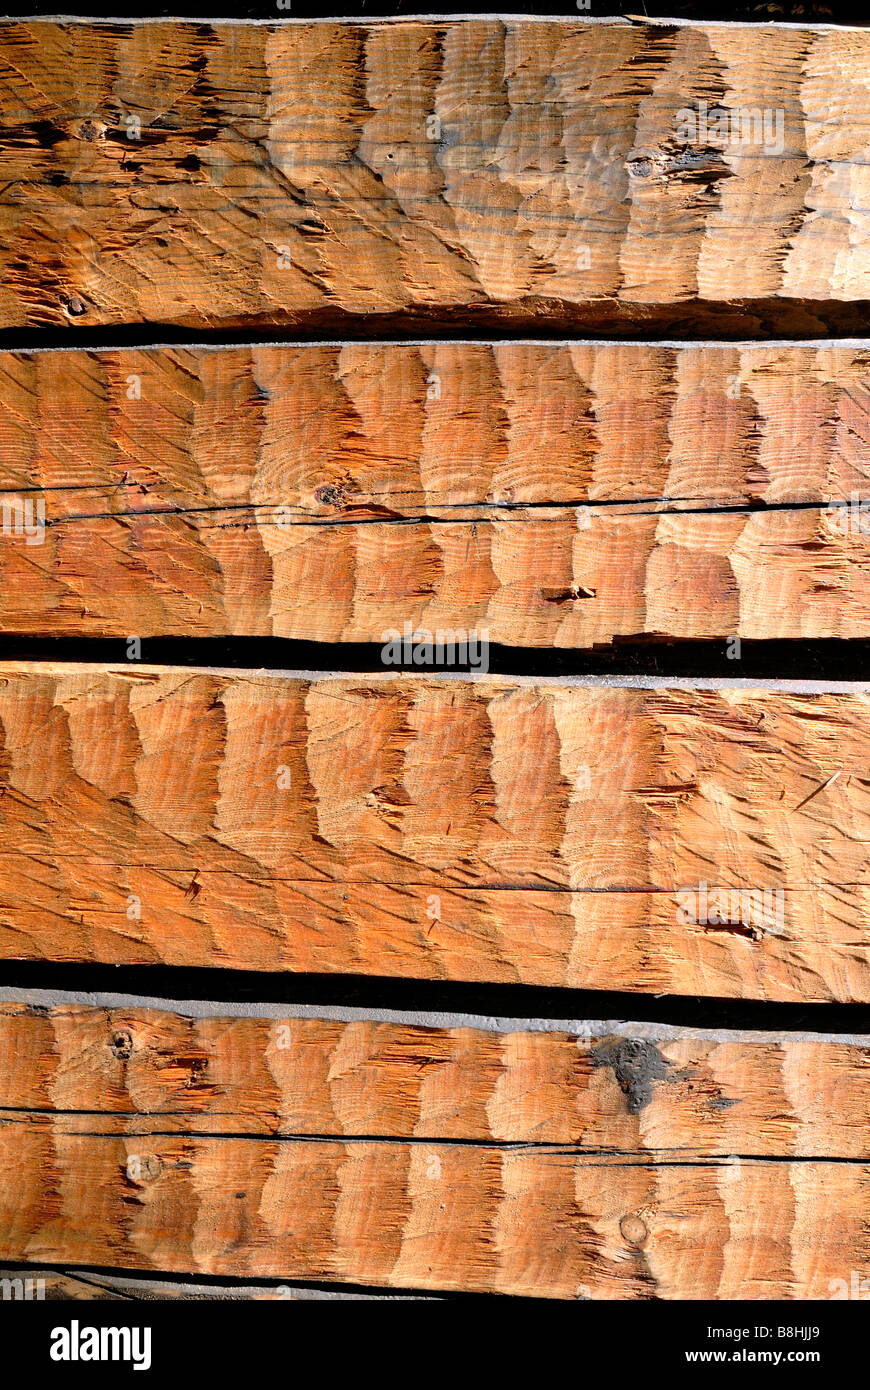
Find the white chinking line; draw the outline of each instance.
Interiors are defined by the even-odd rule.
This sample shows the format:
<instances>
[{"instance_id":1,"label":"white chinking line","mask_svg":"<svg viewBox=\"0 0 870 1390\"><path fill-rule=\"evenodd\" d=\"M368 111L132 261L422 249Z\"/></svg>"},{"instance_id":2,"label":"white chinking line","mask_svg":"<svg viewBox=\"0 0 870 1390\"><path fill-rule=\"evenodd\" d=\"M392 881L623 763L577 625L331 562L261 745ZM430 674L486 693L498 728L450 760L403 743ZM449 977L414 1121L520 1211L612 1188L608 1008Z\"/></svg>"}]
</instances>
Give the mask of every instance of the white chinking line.
<instances>
[{"instance_id":1,"label":"white chinking line","mask_svg":"<svg viewBox=\"0 0 870 1390\"><path fill-rule=\"evenodd\" d=\"M627 674L537 676L439 670L434 667L412 671L375 669L364 671L338 670L329 671L182 665L167 666L136 662L125 668L119 663L72 662L43 660L6 660L0 663L0 673L72 676L79 674L107 677L117 676L133 682L138 676L145 680L160 675L207 675L244 681L323 682L331 681L384 683L406 680L411 677L428 681L486 683L501 686L576 688L610 688L696 690L780 691L800 695L849 694L870 695L870 681L792 679L788 678L682 677ZM541 648L557 652L570 649Z\"/></svg>"},{"instance_id":2,"label":"white chinking line","mask_svg":"<svg viewBox=\"0 0 870 1390\"><path fill-rule=\"evenodd\" d=\"M266 1003L246 1001L169 1000L137 994L0 987L0 1002L44 1008L98 1008L118 1010L156 1010L199 1019L213 1018L316 1019L350 1023L360 1021L430 1028L468 1028L492 1033L559 1032L584 1040L619 1036L654 1042L678 1041L687 1038L701 1041L751 1043L826 1042L870 1048L870 1035L781 1030L708 1029L624 1020L563 1020L544 1018L522 1018L430 1011L316 1004ZM293 979L289 971L275 978ZM735 1006L747 1002L734 999Z\"/></svg>"},{"instance_id":3,"label":"white chinking line","mask_svg":"<svg viewBox=\"0 0 870 1390\"><path fill-rule=\"evenodd\" d=\"M244 350L303 349L400 346L409 348L457 346L571 348L609 348L614 350L626 347L660 348L685 351L703 349L771 352L779 349L846 350L870 352L870 338L827 338L793 339L772 337L760 339L667 339L637 337L601 338L500 337L479 335L445 338L367 337L363 338L289 339L266 337L250 341L210 342L193 340L157 341L130 345L111 343L95 346L72 342L20 348L0 348L0 352L23 356L47 353L79 352L85 354L178 351L203 352L228 352ZM124 328L136 328L135 322Z\"/></svg>"},{"instance_id":4,"label":"white chinking line","mask_svg":"<svg viewBox=\"0 0 870 1390\"><path fill-rule=\"evenodd\" d=\"M798 30L825 33L830 32L867 33L864 26L832 23L808 23L774 20L760 21L698 20L640 15L599 17L575 15L539 16L526 13L514 14L430 14L417 15L292 17L277 15L273 18L214 18L206 20L199 16L141 16L136 18L103 16L51 15L3 16L3 22L118 25L127 27L174 23L214 27L284 27L344 23L358 27L367 27L377 24L497 22L505 24L559 24L565 27L621 26L634 27L638 25L714 29Z\"/></svg>"}]
</instances>

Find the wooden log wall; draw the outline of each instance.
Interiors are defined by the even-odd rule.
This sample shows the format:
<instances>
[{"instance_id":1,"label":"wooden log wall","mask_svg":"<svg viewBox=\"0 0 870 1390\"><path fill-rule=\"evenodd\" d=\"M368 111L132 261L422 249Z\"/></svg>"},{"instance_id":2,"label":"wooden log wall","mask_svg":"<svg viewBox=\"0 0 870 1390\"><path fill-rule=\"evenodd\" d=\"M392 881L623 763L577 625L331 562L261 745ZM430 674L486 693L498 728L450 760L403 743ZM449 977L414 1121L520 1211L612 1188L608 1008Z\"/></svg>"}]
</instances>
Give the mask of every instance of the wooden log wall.
<instances>
[{"instance_id":1,"label":"wooden log wall","mask_svg":"<svg viewBox=\"0 0 870 1390\"><path fill-rule=\"evenodd\" d=\"M581 1040L558 1033L495 1033L385 1025L219 1018L198 1021L149 1011L6 1008L0 1012L0 1047L11 1062L0 1089L0 1153L28 1171L25 1190L0 1198L0 1252L52 1264L119 1265L255 1279L282 1269L288 1276L405 1287L587 1298L829 1297L844 1261L870 1257L864 1213L869 1172L867 1048L824 1043L715 1043L692 1038L659 1046L616 1037ZM95 1185L99 1191L98 1222L80 1220ZM776 1213L760 1237L757 1208ZM62 1204L48 1195L60 1184Z\"/></svg>"},{"instance_id":2,"label":"wooden log wall","mask_svg":"<svg viewBox=\"0 0 870 1390\"><path fill-rule=\"evenodd\" d=\"M0 958L346 973L776 999L870 1002L866 917L870 886L870 778L862 758L870 740L870 697L576 688L416 677L310 680L166 670L21 669L0 666L3 879L0 883Z\"/></svg>"},{"instance_id":3,"label":"wooden log wall","mask_svg":"<svg viewBox=\"0 0 870 1390\"><path fill-rule=\"evenodd\" d=\"M195 328L430 323L437 326L623 328L813 333L823 326L853 331L870 296L866 183L868 33L783 27L760 36L754 27L487 21L317 24L276 26L4 24L0 29L0 78L4 127L1 324L6 325L169 323Z\"/></svg>"},{"instance_id":4,"label":"wooden log wall","mask_svg":"<svg viewBox=\"0 0 870 1390\"><path fill-rule=\"evenodd\" d=\"M636 637L781 639L870 636L870 519L866 512L870 343L839 347L501 344L363 344L0 356L0 443L6 459L0 507L25 538L0 552L0 621L7 632L70 636L273 636L326 642L383 642L390 631L448 629L487 633L489 641L510 646L578 648ZM24 507L37 498L45 511L43 543L28 543Z\"/></svg>"},{"instance_id":5,"label":"wooden log wall","mask_svg":"<svg viewBox=\"0 0 870 1390\"><path fill-rule=\"evenodd\" d=\"M119 1300L499 1296L578 1300L833 1299L870 1265L870 694L856 665L845 689L795 685L813 643L870 639L870 218L870 33L841 28L484 19L253 24L0 22L0 1297ZM585 679L559 676L558 660L659 647L666 662L710 640L755 641L796 652L776 688ZM483 987L516 1019L554 997L573 1024L487 1020ZM179 1000L194 977L219 1005L158 1006L149 985L159 969ZM413 1016L421 987L448 1011L479 1007L450 1026ZM629 1001L635 1023L596 1024L604 994ZM323 670L293 670L298 641L328 644ZM759 1032L710 1022L737 1005L756 1010ZM202 661L204 638L226 640L227 666ZM350 672L346 644L369 644L370 669ZM388 981L402 1005L386 1018L374 992ZM303 985L314 1012L274 1010ZM259 1002L230 1010L240 971ZM694 1021L650 1034L651 1010ZM115 999L93 1002L106 967L115 967ZM488 644L499 644L513 670L491 675ZM289 639L282 670L263 639Z\"/></svg>"}]
</instances>

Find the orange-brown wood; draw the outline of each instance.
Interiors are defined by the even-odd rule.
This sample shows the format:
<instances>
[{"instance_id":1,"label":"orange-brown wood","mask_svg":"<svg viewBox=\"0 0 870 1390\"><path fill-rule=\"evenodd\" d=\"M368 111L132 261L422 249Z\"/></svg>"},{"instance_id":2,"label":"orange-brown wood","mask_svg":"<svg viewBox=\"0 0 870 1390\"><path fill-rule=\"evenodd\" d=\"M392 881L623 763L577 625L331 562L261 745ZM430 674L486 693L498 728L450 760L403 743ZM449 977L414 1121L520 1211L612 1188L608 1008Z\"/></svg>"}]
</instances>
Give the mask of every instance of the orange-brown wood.
<instances>
[{"instance_id":1,"label":"orange-brown wood","mask_svg":"<svg viewBox=\"0 0 870 1390\"><path fill-rule=\"evenodd\" d=\"M294 325L335 329L367 317L387 326L429 323L455 331L458 310L466 327L547 325L788 333L863 330L870 287L867 265L867 32L725 25L483 21L334 22L280 25L7 23L0 30L0 188L0 326L154 322L195 327Z\"/></svg>"},{"instance_id":2,"label":"orange-brown wood","mask_svg":"<svg viewBox=\"0 0 870 1390\"><path fill-rule=\"evenodd\" d=\"M3 1002L0 1006L0 1115L25 1110L117 1118L115 1132L357 1137L568 1144L588 1152L616 1150L653 1156L665 1150L693 1157L837 1158L870 1162L870 1048L858 1042L836 1042L807 1037L748 1040L738 1033L712 1036L685 1033L650 1042L641 1028L634 1033L579 1037L565 1031L492 1032L473 1027L426 1027L386 1022L235 1016L197 1018L141 1007L34 1006Z\"/></svg>"},{"instance_id":3,"label":"orange-brown wood","mask_svg":"<svg viewBox=\"0 0 870 1390\"><path fill-rule=\"evenodd\" d=\"M870 350L866 346L816 347L500 344L361 345L101 353L55 352L0 355L0 630L25 634L143 637L238 635L385 643L390 631L463 630L506 645L580 647L629 637L816 638L870 636L870 502L864 504L870 445Z\"/></svg>"},{"instance_id":4,"label":"orange-brown wood","mask_svg":"<svg viewBox=\"0 0 870 1390\"><path fill-rule=\"evenodd\" d=\"M584 1155L556 1148L508 1150L492 1145L371 1141L243 1139L70 1132L70 1124L41 1115L20 1115L0 1124L0 1163L17 1178L0 1193L0 1258L193 1274L347 1282L369 1286L505 1293L564 1298L766 1299L848 1297L852 1271L866 1270L870 1256L866 1217L870 1165L820 1161L741 1161L738 1182L731 1163Z\"/></svg>"},{"instance_id":5,"label":"orange-brown wood","mask_svg":"<svg viewBox=\"0 0 870 1390\"><path fill-rule=\"evenodd\" d=\"M647 690L411 677L302 678L141 668L3 667L0 671L0 956L17 959L187 965L461 979L779 999L870 1000L867 743L870 731L867 695L795 695L782 692Z\"/></svg>"},{"instance_id":6,"label":"orange-brown wood","mask_svg":"<svg viewBox=\"0 0 870 1390\"><path fill-rule=\"evenodd\" d=\"M694 1036L656 1043L627 1038L579 1039L563 1034L485 1032L311 1019L185 1018L148 1009L0 1006L0 1162L17 1180L0 1188L0 1260L29 1264L59 1264L251 1279L309 1279L398 1288L487 1291L566 1298L843 1298L868 1260L866 1047L813 1041L725 1042Z\"/></svg>"}]
</instances>

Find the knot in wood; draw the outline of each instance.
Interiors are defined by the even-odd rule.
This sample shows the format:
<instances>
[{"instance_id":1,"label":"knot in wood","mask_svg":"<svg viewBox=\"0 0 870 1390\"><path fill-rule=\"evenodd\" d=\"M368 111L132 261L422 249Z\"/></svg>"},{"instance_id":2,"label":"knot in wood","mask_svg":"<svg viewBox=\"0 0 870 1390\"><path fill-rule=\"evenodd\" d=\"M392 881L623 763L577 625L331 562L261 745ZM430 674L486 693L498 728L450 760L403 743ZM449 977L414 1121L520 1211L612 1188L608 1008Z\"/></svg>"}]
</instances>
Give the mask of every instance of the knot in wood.
<instances>
[{"instance_id":1,"label":"knot in wood","mask_svg":"<svg viewBox=\"0 0 870 1390\"><path fill-rule=\"evenodd\" d=\"M125 1030L119 1030L113 1033L110 1046L115 1057L121 1060L127 1060L131 1057L133 1049L133 1042L131 1034Z\"/></svg>"},{"instance_id":2,"label":"knot in wood","mask_svg":"<svg viewBox=\"0 0 870 1390\"><path fill-rule=\"evenodd\" d=\"M649 1232L646 1223L638 1213L631 1213L624 1216L620 1221L620 1231L626 1243L636 1248L642 1247L648 1237Z\"/></svg>"}]
</instances>

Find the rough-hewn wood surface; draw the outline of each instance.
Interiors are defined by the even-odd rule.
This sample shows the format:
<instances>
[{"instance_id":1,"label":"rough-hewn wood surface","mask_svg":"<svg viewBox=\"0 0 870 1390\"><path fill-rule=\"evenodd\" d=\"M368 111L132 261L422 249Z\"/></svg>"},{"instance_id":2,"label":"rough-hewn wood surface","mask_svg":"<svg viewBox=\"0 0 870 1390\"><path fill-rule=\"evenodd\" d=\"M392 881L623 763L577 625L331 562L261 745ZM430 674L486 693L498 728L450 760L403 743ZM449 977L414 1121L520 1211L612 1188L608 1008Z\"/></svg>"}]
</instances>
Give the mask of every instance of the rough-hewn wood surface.
<instances>
[{"instance_id":1,"label":"rough-hewn wood surface","mask_svg":"<svg viewBox=\"0 0 870 1390\"><path fill-rule=\"evenodd\" d=\"M302 678L141 668L6 666L0 668L0 953L4 958L150 963L497 981L778 999L870 1000L868 744L870 697L749 691L636 690L398 677Z\"/></svg>"},{"instance_id":2,"label":"rough-hewn wood surface","mask_svg":"<svg viewBox=\"0 0 870 1390\"><path fill-rule=\"evenodd\" d=\"M741 1160L738 1179L730 1162L581 1154L556 1147L510 1148L481 1144L410 1144L406 1141L273 1140L141 1135L100 1132L97 1121L83 1134L51 1116L20 1115L0 1126L0 1163L17 1176L0 1194L0 1258L92 1265L235 1277L341 1281L371 1286L507 1293L543 1297L706 1299L827 1298L870 1260L866 1218L870 1165L843 1162ZM126 1176L132 1160L147 1164L138 1180Z\"/></svg>"},{"instance_id":3,"label":"rough-hewn wood surface","mask_svg":"<svg viewBox=\"0 0 870 1390\"><path fill-rule=\"evenodd\" d=\"M863 331L869 291L867 196L870 34L844 30L477 20L468 22L316 23L268 27L177 24L6 23L0 30L0 326L153 322L206 328L252 325L338 326L373 316L384 324L470 325L591 325L763 332Z\"/></svg>"},{"instance_id":4,"label":"rough-hewn wood surface","mask_svg":"<svg viewBox=\"0 0 870 1390\"><path fill-rule=\"evenodd\" d=\"M738 1034L712 1038L690 1034L656 1042L635 1035L580 1037L564 1031L493 1032L471 1027L425 1027L389 1022L235 1016L197 1018L141 1007L39 1006L4 1002L0 1006L0 1118L19 1111L115 1116L134 1132L393 1138L569 1144L587 1151L672 1151L695 1157L837 1158L870 1161L870 1048L858 1042L840 1043L807 1038L746 1041Z\"/></svg>"},{"instance_id":5,"label":"rough-hewn wood surface","mask_svg":"<svg viewBox=\"0 0 870 1390\"><path fill-rule=\"evenodd\" d=\"M453 343L97 353L59 352L0 355L0 630L24 634L123 636L268 635L322 641L383 642L389 629L465 629L511 646L584 646L632 636L787 638L870 636L870 517L858 500L870 495L870 346L768 347Z\"/></svg>"},{"instance_id":6,"label":"rough-hewn wood surface","mask_svg":"<svg viewBox=\"0 0 870 1390\"><path fill-rule=\"evenodd\" d=\"M236 25L10 22L0 24L0 328L7 347L39 347L43 330L84 328L105 350L0 353L0 634L67 637L248 636L387 643L391 629L470 632L508 646L579 647L626 638L870 637L870 522L860 508L870 476L870 342L669 345L655 336L799 337L865 332L870 300L870 32L492 20ZM142 667L133 641L126 668L0 664L0 961L189 966L544 985L759 1000L870 1002L870 695L620 689L487 678L321 677ZM65 1298L292 1298L328 1288L639 1299L844 1297L870 1261L870 1049L864 1040L692 1034L596 1036L305 1018L190 1017L149 1008L0 1004L0 1299L33 1296L32 1277ZM180 329L217 340L302 335L308 345L179 348ZM644 335L646 343L557 342L593 332ZM111 351L112 336L177 346ZM514 341L419 342L428 334Z\"/></svg>"},{"instance_id":7,"label":"rough-hewn wood surface","mask_svg":"<svg viewBox=\"0 0 870 1390\"><path fill-rule=\"evenodd\" d=\"M0 1010L0 1166L17 1180L0 1186L0 1260L248 1278L330 1280L382 1287L485 1291L568 1298L827 1298L869 1261L866 1048L836 1044L712 1042L692 1037L656 1046L623 1038L580 1040L561 1034L511 1034L308 1020L190 1019L148 1011L62 1008L39 1012L7 1005Z\"/></svg>"}]
</instances>

